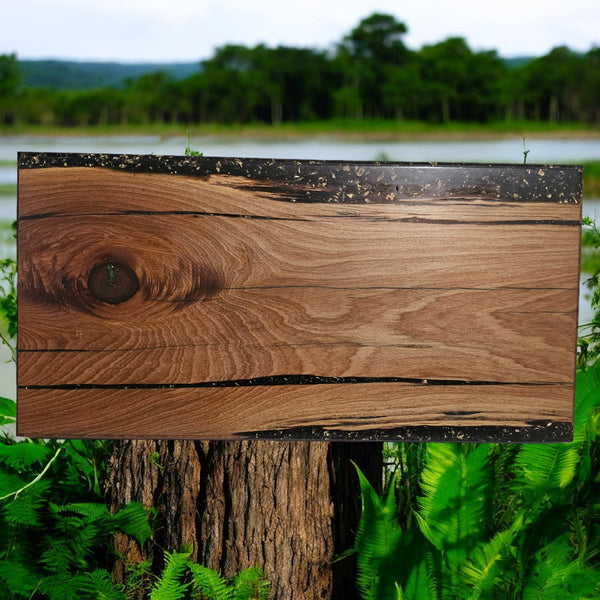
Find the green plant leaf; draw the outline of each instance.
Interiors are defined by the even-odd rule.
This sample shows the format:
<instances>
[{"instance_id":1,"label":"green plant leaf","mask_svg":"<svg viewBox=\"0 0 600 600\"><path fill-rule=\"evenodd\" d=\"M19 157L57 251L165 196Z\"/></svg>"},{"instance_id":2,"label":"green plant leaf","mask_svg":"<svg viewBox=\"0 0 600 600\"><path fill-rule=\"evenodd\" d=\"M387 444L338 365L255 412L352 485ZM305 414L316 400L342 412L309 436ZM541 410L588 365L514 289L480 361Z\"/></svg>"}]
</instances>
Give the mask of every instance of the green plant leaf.
<instances>
[{"instance_id":1,"label":"green plant leaf","mask_svg":"<svg viewBox=\"0 0 600 600\"><path fill-rule=\"evenodd\" d=\"M418 520L423 533L437 549L451 554L456 553L457 560L464 558L470 549L484 539L490 527L489 523L491 475L487 461L488 447L483 444L475 446L463 444L437 444L428 444L425 467L421 475L421 486L423 494L419 500Z\"/></svg>"},{"instance_id":2,"label":"green plant leaf","mask_svg":"<svg viewBox=\"0 0 600 600\"><path fill-rule=\"evenodd\" d=\"M523 591L523 600L532 600L540 598L555 600L594 600L600 596L600 571L588 567L573 557L573 549L569 540L569 534L565 533L553 540L535 553L529 565L527 583Z\"/></svg>"},{"instance_id":3,"label":"green plant leaf","mask_svg":"<svg viewBox=\"0 0 600 600\"><path fill-rule=\"evenodd\" d=\"M0 500L9 496L18 490L23 488L27 485L26 481L14 474L6 471L4 469L0 469Z\"/></svg>"},{"instance_id":4,"label":"green plant leaf","mask_svg":"<svg viewBox=\"0 0 600 600\"><path fill-rule=\"evenodd\" d=\"M366 600L389 597L396 592L400 569L391 567L403 563L403 557L410 540L410 536L403 536L403 532L398 522L396 513L395 482L392 482L384 499L380 498L378 494L359 468L355 465L360 484L362 500L362 512L355 540L355 548L357 555L358 578L357 584Z\"/></svg>"},{"instance_id":5,"label":"green plant leaf","mask_svg":"<svg viewBox=\"0 0 600 600\"><path fill-rule=\"evenodd\" d=\"M113 516L113 521L116 527L124 533L135 538L141 546L152 536L152 529L150 525L148 512L139 502L130 502Z\"/></svg>"},{"instance_id":6,"label":"green plant leaf","mask_svg":"<svg viewBox=\"0 0 600 600\"><path fill-rule=\"evenodd\" d=\"M45 482L40 482L35 486L27 490L7 503L4 509L4 516L7 523L16 524L29 527L35 527L41 525L41 508L47 504L44 495L48 486Z\"/></svg>"},{"instance_id":7,"label":"green plant leaf","mask_svg":"<svg viewBox=\"0 0 600 600\"><path fill-rule=\"evenodd\" d=\"M6 424L12 422L16 421L16 401L7 398L0 397L0 425Z\"/></svg>"},{"instance_id":8,"label":"green plant leaf","mask_svg":"<svg viewBox=\"0 0 600 600\"><path fill-rule=\"evenodd\" d=\"M175 552L171 553L165 553L166 562L165 567L160 578L154 587L150 596L151 600L179 600L185 598L186 594L191 582L184 582L183 578L188 567L190 552L184 552L182 553Z\"/></svg>"},{"instance_id":9,"label":"green plant leaf","mask_svg":"<svg viewBox=\"0 0 600 600\"><path fill-rule=\"evenodd\" d=\"M71 503L64 505L58 505L52 504L50 505L53 511L58 514L73 514L90 518L91 519L97 519L101 518L110 519L111 516L105 504L101 502L91 502L89 503Z\"/></svg>"},{"instance_id":10,"label":"green plant leaf","mask_svg":"<svg viewBox=\"0 0 600 600\"><path fill-rule=\"evenodd\" d=\"M82 574L79 583L79 591L81 595L96 600L127 600L127 596L123 593L122 589L113 582L110 573L104 569L96 569L90 572Z\"/></svg>"},{"instance_id":11,"label":"green plant leaf","mask_svg":"<svg viewBox=\"0 0 600 600\"><path fill-rule=\"evenodd\" d=\"M578 444L523 444L520 449L515 460L515 468L516 478L514 484L524 493L540 498L550 490L564 488L570 484L576 473L580 458Z\"/></svg>"},{"instance_id":12,"label":"green plant leaf","mask_svg":"<svg viewBox=\"0 0 600 600\"><path fill-rule=\"evenodd\" d=\"M0 330L1 339L8 344L7 338L15 338L17 331L17 300L15 279L17 270L16 262L12 259L5 259L0 262L0 322L3 326Z\"/></svg>"},{"instance_id":13,"label":"green plant leaf","mask_svg":"<svg viewBox=\"0 0 600 600\"><path fill-rule=\"evenodd\" d=\"M270 594L270 586L269 582L265 580L261 569L256 567L243 570L234 578L233 585L233 591L232 600L269 600Z\"/></svg>"},{"instance_id":14,"label":"green plant leaf","mask_svg":"<svg viewBox=\"0 0 600 600\"><path fill-rule=\"evenodd\" d=\"M510 556L510 549L515 538L521 529L524 520L523 513L518 513L510 528L496 533L492 539L475 547L460 568L466 586L474 591L468 596L469 600L478 600L482 595L486 599L487 593L491 595L502 572L501 569L505 560Z\"/></svg>"},{"instance_id":15,"label":"green plant leaf","mask_svg":"<svg viewBox=\"0 0 600 600\"><path fill-rule=\"evenodd\" d=\"M8 560L2 560L0 563L0 579L4 582L14 598L24 597L29 598L39 585L39 574L28 565L23 562L19 562Z\"/></svg>"},{"instance_id":16,"label":"green plant leaf","mask_svg":"<svg viewBox=\"0 0 600 600\"><path fill-rule=\"evenodd\" d=\"M80 577L66 572L61 572L47 576L43 579L40 585L39 590L51 600L81 600L81 593L79 587Z\"/></svg>"},{"instance_id":17,"label":"green plant leaf","mask_svg":"<svg viewBox=\"0 0 600 600\"><path fill-rule=\"evenodd\" d=\"M207 600L233 600L234 588L228 586L226 580L220 576L217 572L204 566L196 564L190 564L190 568L193 578L193 588L195 592L200 593L200 597ZM248 587L240 588L240 592L247 591ZM240 598L245 597L242 594Z\"/></svg>"},{"instance_id":18,"label":"green plant leaf","mask_svg":"<svg viewBox=\"0 0 600 600\"><path fill-rule=\"evenodd\" d=\"M576 379L574 422L574 443L581 443L595 438L595 433L592 421L594 415L600 407L600 361L587 369L577 372Z\"/></svg>"},{"instance_id":19,"label":"green plant leaf","mask_svg":"<svg viewBox=\"0 0 600 600\"><path fill-rule=\"evenodd\" d=\"M52 451L44 444L33 443L29 441L25 441L14 444L0 444L0 463L6 464L9 467L23 471L25 467L30 467L33 465L41 465L47 462L52 455Z\"/></svg>"},{"instance_id":20,"label":"green plant leaf","mask_svg":"<svg viewBox=\"0 0 600 600\"><path fill-rule=\"evenodd\" d=\"M418 564L411 569L401 595L404 600L440 600L439 586L433 563L431 552L427 552Z\"/></svg>"}]
</instances>

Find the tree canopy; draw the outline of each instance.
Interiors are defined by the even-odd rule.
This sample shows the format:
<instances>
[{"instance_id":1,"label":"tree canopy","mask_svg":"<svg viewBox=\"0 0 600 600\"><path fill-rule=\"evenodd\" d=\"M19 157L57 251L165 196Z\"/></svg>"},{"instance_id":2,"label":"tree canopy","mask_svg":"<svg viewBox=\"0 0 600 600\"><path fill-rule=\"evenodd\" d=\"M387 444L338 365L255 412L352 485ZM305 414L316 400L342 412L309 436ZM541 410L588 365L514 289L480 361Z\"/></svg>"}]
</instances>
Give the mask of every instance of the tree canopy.
<instances>
[{"instance_id":1,"label":"tree canopy","mask_svg":"<svg viewBox=\"0 0 600 600\"><path fill-rule=\"evenodd\" d=\"M557 47L544 56L513 65L499 56L495 50L474 51L463 38L453 37L412 51L403 43L408 26L391 15L375 13L362 20L329 51L311 48L226 45L215 50L213 56L199 63L197 71L189 76L177 79L164 70L129 79L125 86L106 86L93 89L66 90L55 87L33 88L21 84L17 57L13 55L0 56L0 125L45 124L63 126L138 124L161 122L180 123L186 126L203 123L261 123L274 124L348 117L356 119L406 119L430 123L463 122L488 122L506 119L529 119L556 123L563 122L599 123L600 119L600 48L593 48L585 54L578 54L563 46Z\"/></svg>"}]
</instances>

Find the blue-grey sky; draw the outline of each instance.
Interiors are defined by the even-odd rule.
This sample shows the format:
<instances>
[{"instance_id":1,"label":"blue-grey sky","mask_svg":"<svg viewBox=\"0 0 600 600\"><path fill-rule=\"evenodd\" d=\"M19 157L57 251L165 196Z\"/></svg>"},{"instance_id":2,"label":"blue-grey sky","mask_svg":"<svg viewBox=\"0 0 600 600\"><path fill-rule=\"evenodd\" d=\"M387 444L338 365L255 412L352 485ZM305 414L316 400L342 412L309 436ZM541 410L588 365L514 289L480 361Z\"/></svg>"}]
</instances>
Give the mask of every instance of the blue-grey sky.
<instances>
[{"instance_id":1,"label":"blue-grey sky","mask_svg":"<svg viewBox=\"0 0 600 600\"><path fill-rule=\"evenodd\" d=\"M363 18L375 12L391 14L408 26L409 31L405 39L408 46L417 50L424 44L440 42L450 36L463 36L474 50L495 49L503 56L541 55L558 45L567 45L574 50L585 51L600 44L600 0L279 0L0 0L0 54L15 52L19 58L50 58L136 62L194 61L210 57L215 48L228 43L282 45L301 47L328 48L343 37Z\"/></svg>"}]
</instances>

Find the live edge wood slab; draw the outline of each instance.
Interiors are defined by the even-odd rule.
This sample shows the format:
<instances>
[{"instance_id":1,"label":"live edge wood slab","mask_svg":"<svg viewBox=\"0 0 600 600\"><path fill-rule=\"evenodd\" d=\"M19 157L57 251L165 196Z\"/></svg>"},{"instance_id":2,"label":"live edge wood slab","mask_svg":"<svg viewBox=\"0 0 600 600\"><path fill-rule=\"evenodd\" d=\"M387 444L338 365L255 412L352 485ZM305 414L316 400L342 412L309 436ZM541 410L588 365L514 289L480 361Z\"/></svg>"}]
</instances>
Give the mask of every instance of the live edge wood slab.
<instances>
[{"instance_id":1,"label":"live edge wood slab","mask_svg":"<svg viewBox=\"0 0 600 600\"><path fill-rule=\"evenodd\" d=\"M18 228L18 430L21 435L42 437L499 441L561 441L572 437L578 299L582 169L574 166L357 163L160 156L21 153L19 157Z\"/></svg>"}]
</instances>

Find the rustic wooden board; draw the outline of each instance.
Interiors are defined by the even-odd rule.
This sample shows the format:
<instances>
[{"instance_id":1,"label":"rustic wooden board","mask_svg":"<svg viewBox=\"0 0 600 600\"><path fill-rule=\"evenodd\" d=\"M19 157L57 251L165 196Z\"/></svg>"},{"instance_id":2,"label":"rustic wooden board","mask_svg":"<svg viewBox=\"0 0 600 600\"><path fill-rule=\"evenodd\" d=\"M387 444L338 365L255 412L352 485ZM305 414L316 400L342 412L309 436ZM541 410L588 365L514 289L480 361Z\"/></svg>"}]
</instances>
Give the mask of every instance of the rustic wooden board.
<instances>
[{"instance_id":1,"label":"rustic wooden board","mask_svg":"<svg viewBox=\"0 0 600 600\"><path fill-rule=\"evenodd\" d=\"M352 163L243 159L22 153L19 158L18 251L19 272L18 433L38 437L341 439L541 441L568 440L572 434L578 300L582 170L578 167Z\"/></svg>"}]
</instances>

